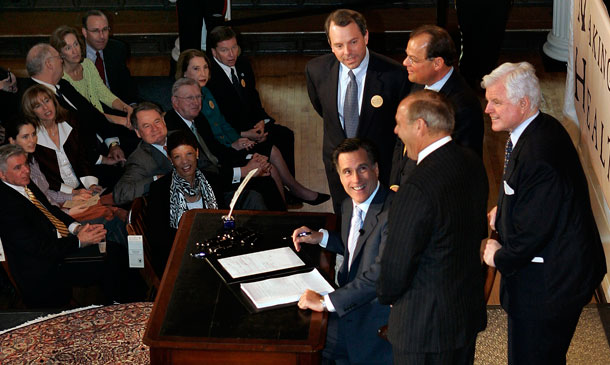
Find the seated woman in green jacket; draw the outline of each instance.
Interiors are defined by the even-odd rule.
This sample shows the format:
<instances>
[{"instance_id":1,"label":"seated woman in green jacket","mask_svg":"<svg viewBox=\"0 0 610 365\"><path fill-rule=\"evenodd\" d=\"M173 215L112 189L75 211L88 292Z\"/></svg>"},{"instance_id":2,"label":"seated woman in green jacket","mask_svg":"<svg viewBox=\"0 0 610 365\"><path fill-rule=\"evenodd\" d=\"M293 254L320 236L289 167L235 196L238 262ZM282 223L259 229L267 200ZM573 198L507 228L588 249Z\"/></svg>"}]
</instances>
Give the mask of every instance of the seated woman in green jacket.
<instances>
[{"instance_id":1,"label":"seated woman in green jacket","mask_svg":"<svg viewBox=\"0 0 610 365\"><path fill-rule=\"evenodd\" d=\"M111 122L117 124L130 128L129 117L133 108L121 100L111 92L102 80L93 62L84 56L84 45L77 31L73 28L66 25L62 25L53 32L50 38L50 44L58 51L64 62L63 65L64 72L63 79L67 80L76 90L101 112L105 114L106 118ZM102 104L121 113L126 113L127 117L104 113Z\"/></svg>"}]
</instances>

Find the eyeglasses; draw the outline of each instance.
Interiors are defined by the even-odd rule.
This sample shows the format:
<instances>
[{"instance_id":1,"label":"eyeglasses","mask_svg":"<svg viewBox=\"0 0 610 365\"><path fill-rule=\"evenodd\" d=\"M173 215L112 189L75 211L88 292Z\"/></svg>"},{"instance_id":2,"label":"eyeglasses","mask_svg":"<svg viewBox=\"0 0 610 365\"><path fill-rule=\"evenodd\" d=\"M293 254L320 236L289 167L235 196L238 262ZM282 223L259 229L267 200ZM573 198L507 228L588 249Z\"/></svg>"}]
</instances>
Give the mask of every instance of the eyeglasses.
<instances>
[{"instance_id":1,"label":"eyeglasses","mask_svg":"<svg viewBox=\"0 0 610 365\"><path fill-rule=\"evenodd\" d=\"M188 100L190 102L194 102L200 100L202 96L201 94L197 95L193 95L185 97L175 95L175 97L182 99Z\"/></svg>"},{"instance_id":2,"label":"eyeglasses","mask_svg":"<svg viewBox=\"0 0 610 365\"><path fill-rule=\"evenodd\" d=\"M88 32L92 33L96 33L101 35L102 34L106 34L110 32L111 28L108 26L105 27L100 29L87 29Z\"/></svg>"},{"instance_id":3,"label":"eyeglasses","mask_svg":"<svg viewBox=\"0 0 610 365\"><path fill-rule=\"evenodd\" d=\"M62 57L58 55L59 56L50 56L45 59L45 61L50 59L57 58L59 58L62 62L63 60L63 58Z\"/></svg>"},{"instance_id":4,"label":"eyeglasses","mask_svg":"<svg viewBox=\"0 0 610 365\"><path fill-rule=\"evenodd\" d=\"M432 58L427 58L419 60L419 59L412 57L414 56L407 55L405 61L412 64L417 64L426 61L430 61L434 59Z\"/></svg>"}]
</instances>

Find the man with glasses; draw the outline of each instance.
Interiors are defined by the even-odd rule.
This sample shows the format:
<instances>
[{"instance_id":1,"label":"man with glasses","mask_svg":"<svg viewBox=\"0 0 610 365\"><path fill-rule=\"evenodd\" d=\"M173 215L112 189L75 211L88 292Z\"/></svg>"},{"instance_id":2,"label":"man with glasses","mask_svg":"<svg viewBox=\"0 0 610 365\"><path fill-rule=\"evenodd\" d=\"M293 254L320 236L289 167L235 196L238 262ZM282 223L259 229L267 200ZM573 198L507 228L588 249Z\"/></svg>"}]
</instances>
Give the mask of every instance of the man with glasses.
<instances>
[{"instance_id":1,"label":"man with glasses","mask_svg":"<svg viewBox=\"0 0 610 365\"><path fill-rule=\"evenodd\" d=\"M130 72L127 66L127 60L129 56L129 52L127 46L123 42L110 38L110 33L111 29L109 25L108 20L104 13L98 10L90 10L82 17L82 33L86 43L86 56L95 64L102 79L111 91L120 99L128 103L132 103L138 100L136 85L131 78Z\"/></svg>"},{"instance_id":2,"label":"man with glasses","mask_svg":"<svg viewBox=\"0 0 610 365\"><path fill-rule=\"evenodd\" d=\"M415 84L412 88L412 92L423 89L428 89L439 92L447 97L455 110L455 126L452 137L458 144L469 148L482 157L483 135L483 115L479 99L454 67L457 61L457 53L452 39L445 29L432 25L424 25L414 30L411 34L405 51L407 55L403 62L409 74L409 80ZM403 142L398 138L395 147L390 178L390 187L396 191L401 184L406 181L416 163L409 160Z\"/></svg>"},{"instance_id":3,"label":"man with glasses","mask_svg":"<svg viewBox=\"0 0 610 365\"><path fill-rule=\"evenodd\" d=\"M164 117L168 131L183 130L193 135L197 141L199 148L199 159L212 161L219 172L218 189L223 191L226 201L230 201L233 193L243 178L252 170L258 167L261 172L252 180L248 184L248 188L259 192L265 201L265 206L271 210L286 210L285 206L274 182L271 177L264 177L268 174L262 172L271 167L267 157L254 152L242 151L242 154L231 147L227 147L216 140L207 119L201 112L202 105L201 98L201 89L196 81L188 78L180 78L173 84L171 98L173 109L167 112ZM210 182L214 188L216 182L212 176Z\"/></svg>"}]
</instances>

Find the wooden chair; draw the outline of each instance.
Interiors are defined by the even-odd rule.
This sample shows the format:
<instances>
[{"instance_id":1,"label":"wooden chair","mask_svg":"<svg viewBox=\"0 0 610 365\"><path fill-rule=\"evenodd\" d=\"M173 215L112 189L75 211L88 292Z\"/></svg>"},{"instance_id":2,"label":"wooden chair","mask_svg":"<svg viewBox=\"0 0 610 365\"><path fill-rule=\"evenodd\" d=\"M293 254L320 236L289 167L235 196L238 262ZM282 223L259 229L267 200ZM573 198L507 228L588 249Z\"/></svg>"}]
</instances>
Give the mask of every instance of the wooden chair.
<instances>
[{"instance_id":1,"label":"wooden chair","mask_svg":"<svg viewBox=\"0 0 610 365\"><path fill-rule=\"evenodd\" d=\"M142 237L144 253L144 268L140 271L149 288L149 298L153 299L160 286L160 278L156 275L151 262L150 254L151 250L146 235L146 227L144 219L144 212L146 209L147 203L144 197L139 197L134 200L130 210L126 229L129 235L141 235Z\"/></svg>"},{"instance_id":2,"label":"wooden chair","mask_svg":"<svg viewBox=\"0 0 610 365\"><path fill-rule=\"evenodd\" d=\"M16 283L11 273L8 263L7 259L6 254L2 246L2 242L0 241L1 252L4 252L3 256L0 259L2 266L9 280L15 291L15 299L11 306L19 307L23 306L21 293L19 288Z\"/></svg>"}]
</instances>

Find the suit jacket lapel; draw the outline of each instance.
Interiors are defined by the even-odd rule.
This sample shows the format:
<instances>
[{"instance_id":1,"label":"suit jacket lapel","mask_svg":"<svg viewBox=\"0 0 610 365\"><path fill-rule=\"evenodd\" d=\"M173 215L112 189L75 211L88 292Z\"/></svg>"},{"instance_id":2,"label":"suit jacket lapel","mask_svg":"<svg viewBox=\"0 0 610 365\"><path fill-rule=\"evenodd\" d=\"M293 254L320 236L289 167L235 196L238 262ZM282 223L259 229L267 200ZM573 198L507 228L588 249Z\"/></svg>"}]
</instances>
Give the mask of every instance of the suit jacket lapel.
<instances>
[{"instance_id":1,"label":"suit jacket lapel","mask_svg":"<svg viewBox=\"0 0 610 365\"><path fill-rule=\"evenodd\" d=\"M356 262L356 259L361 251L365 243L374 230L375 227L378 223L378 216L381 212L387 195L387 192L381 185L376 195L370 205L364 220L362 228L363 232L359 237L357 241L356 247L353 254L352 265Z\"/></svg>"},{"instance_id":2,"label":"suit jacket lapel","mask_svg":"<svg viewBox=\"0 0 610 365\"><path fill-rule=\"evenodd\" d=\"M330 115L332 115L334 120L333 121L343 132L345 138L345 133L341 125L338 108L337 101L338 95L339 63L337 59L333 57L332 63L330 64L328 85L329 85L328 90L329 95L327 100L332 100L330 107Z\"/></svg>"},{"instance_id":3,"label":"suit jacket lapel","mask_svg":"<svg viewBox=\"0 0 610 365\"><path fill-rule=\"evenodd\" d=\"M370 52L369 64L367 69L360 113L360 116L357 135L360 136L367 136L369 128L373 127L374 122L374 118L371 117L375 109L371 104L371 100L375 95L376 92L384 89L384 83L381 77L381 73L377 71L377 58Z\"/></svg>"},{"instance_id":4,"label":"suit jacket lapel","mask_svg":"<svg viewBox=\"0 0 610 365\"><path fill-rule=\"evenodd\" d=\"M530 124L523 132L519 138L519 139L511 154L507 167L502 180L498 197L497 212L496 219L499 220L504 194L505 188L504 184L509 180L513 173L520 154L523 147L526 143L528 137L537 126L537 122L542 115L541 112ZM515 186L511 186L511 188L515 189Z\"/></svg>"}]
</instances>

